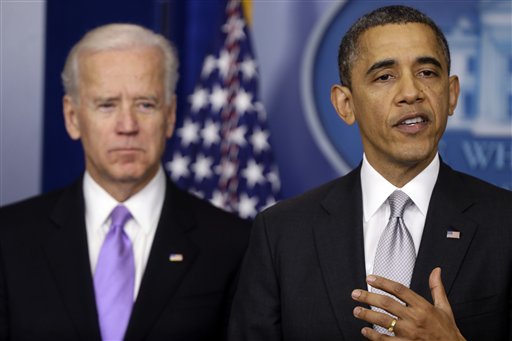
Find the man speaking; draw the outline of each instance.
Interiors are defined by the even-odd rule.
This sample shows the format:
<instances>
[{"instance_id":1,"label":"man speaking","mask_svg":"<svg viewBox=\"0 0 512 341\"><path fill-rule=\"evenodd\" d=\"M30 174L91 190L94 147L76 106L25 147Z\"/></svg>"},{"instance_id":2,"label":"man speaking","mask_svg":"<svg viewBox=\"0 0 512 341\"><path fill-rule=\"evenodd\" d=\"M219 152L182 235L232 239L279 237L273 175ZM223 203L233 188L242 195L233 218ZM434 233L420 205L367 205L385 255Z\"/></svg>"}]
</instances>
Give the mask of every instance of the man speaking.
<instances>
[{"instance_id":1,"label":"man speaking","mask_svg":"<svg viewBox=\"0 0 512 341\"><path fill-rule=\"evenodd\" d=\"M510 339L512 307L512 196L510 192L451 169L438 155L438 144L445 130L448 117L454 113L459 93L459 77L450 74L450 52L444 35L431 18L407 6L390 6L377 9L356 21L341 40L338 59L341 82L331 88L331 101L340 118L347 124L358 124L364 151L361 164L349 174L302 195L276 205L257 216L231 315L230 332L231 340L300 341L361 340L475 340L498 341Z\"/></svg>"}]
</instances>

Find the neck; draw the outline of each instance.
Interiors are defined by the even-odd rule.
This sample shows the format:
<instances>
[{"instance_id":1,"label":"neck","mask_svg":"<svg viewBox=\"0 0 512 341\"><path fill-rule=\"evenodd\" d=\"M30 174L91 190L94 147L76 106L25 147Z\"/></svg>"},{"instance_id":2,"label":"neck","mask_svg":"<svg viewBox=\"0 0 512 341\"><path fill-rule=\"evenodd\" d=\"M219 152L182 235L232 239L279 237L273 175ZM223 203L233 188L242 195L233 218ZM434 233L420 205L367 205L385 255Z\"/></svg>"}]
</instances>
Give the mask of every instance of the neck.
<instances>
[{"instance_id":1,"label":"neck","mask_svg":"<svg viewBox=\"0 0 512 341\"><path fill-rule=\"evenodd\" d=\"M129 184L123 185L124 184L118 185L118 184L111 186L104 186L100 184L104 189L107 192L116 200L119 202L123 202L127 200L132 196L139 192L147 184L143 184L133 185Z\"/></svg>"},{"instance_id":2,"label":"neck","mask_svg":"<svg viewBox=\"0 0 512 341\"><path fill-rule=\"evenodd\" d=\"M399 163L395 161L386 163L372 161L367 155L367 159L371 166L388 181L393 185L398 188L402 188L424 170L432 161L433 157L427 160L423 160L419 162L407 162Z\"/></svg>"},{"instance_id":3,"label":"neck","mask_svg":"<svg viewBox=\"0 0 512 341\"><path fill-rule=\"evenodd\" d=\"M96 183L101 187L118 202L123 202L127 200L134 195L139 192L145 187L156 177L158 172L158 167L151 175L136 179L132 178L122 179L106 179L98 176L93 172L89 171L89 173Z\"/></svg>"}]
</instances>

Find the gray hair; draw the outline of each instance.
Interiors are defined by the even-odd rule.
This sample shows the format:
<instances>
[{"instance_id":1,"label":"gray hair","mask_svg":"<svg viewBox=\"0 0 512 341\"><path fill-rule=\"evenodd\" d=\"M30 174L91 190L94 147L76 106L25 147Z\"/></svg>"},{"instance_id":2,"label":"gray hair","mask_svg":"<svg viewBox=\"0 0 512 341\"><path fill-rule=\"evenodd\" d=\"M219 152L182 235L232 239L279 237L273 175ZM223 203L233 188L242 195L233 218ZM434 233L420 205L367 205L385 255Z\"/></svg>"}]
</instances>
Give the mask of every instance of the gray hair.
<instances>
[{"instance_id":1,"label":"gray hair","mask_svg":"<svg viewBox=\"0 0 512 341\"><path fill-rule=\"evenodd\" d=\"M431 18L419 11L411 7L400 5L393 5L379 8L359 18L349 29L342 39L339 47L338 56L339 75L341 83L350 88L351 86L351 72L352 66L359 54L359 40L362 34L371 28L391 24L396 24L419 23L429 26L433 31L436 37L437 42L442 49L447 65L449 75L451 62L448 43L442 31Z\"/></svg>"},{"instance_id":2,"label":"gray hair","mask_svg":"<svg viewBox=\"0 0 512 341\"><path fill-rule=\"evenodd\" d=\"M178 67L179 63L176 51L172 43L163 36L141 26L133 24L108 24L94 29L85 34L81 40L73 46L67 57L63 71L61 76L64 88L66 94L71 96L76 103L78 99L79 75L79 57L85 52L94 52L141 47L154 47L160 49L163 54L164 72L165 99L168 104L175 92L177 80L179 76L178 71Z\"/></svg>"}]
</instances>

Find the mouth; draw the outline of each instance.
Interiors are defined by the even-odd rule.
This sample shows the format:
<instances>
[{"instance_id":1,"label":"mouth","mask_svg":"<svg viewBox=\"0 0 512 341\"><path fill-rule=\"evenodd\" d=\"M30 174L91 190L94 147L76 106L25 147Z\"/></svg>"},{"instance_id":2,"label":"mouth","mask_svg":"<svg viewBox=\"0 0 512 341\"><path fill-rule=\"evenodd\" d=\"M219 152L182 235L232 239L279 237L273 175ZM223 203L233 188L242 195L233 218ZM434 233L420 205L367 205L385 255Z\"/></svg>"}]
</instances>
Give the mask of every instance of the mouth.
<instances>
[{"instance_id":1,"label":"mouth","mask_svg":"<svg viewBox=\"0 0 512 341\"><path fill-rule=\"evenodd\" d=\"M430 121L426 115L420 114L412 114L414 115L409 115L403 118L397 123L393 127L398 129L402 132L410 134L415 134L421 131L426 128Z\"/></svg>"},{"instance_id":2,"label":"mouth","mask_svg":"<svg viewBox=\"0 0 512 341\"><path fill-rule=\"evenodd\" d=\"M127 153L140 152L143 150L139 148L129 147L125 147L127 148L114 148L110 150L110 152L115 153Z\"/></svg>"}]
</instances>

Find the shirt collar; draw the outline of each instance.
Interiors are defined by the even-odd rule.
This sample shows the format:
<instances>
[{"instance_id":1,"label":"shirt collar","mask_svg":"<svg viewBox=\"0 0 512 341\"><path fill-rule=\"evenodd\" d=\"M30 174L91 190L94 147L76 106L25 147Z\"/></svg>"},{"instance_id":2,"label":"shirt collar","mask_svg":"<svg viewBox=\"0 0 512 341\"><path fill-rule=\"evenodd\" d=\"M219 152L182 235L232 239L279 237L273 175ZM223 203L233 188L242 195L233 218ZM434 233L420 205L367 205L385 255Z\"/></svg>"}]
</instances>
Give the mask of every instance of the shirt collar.
<instances>
[{"instance_id":1,"label":"shirt collar","mask_svg":"<svg viewBox=\"0 0 512 341\"><path fill-rule=\"evenodd\" d=\"M122 203L128 208L132 215L134 220L144 233L149 233L151 227L157 225L165 195L166 181L164 172L162 166L160 166L158 172L150 182L141 190ZM86 220L88 225L95 231L105 225L113 208L120 203L116 200L107 192L92 178L90 174L86 170L83 180L83 188L85 204Z\"/></svg>"},{"instance_id":2,"label":"shirt collar","mask_svg":"<svg viewBox=\"0 0 512 341\"><path fill-rule=\"evenodd\" d=\"M387 199L392 192L399 188L395 187L374 169L367 160L366 155L363 155L363 160L361 170L361 179L363 199L363 210L364 220L369 221L370 219ZM439 173L440 163L438 153L429 165L413 179L400 189L408 195L424 216L427 213L431 195Z\"/></svg>"}]
</instances>

